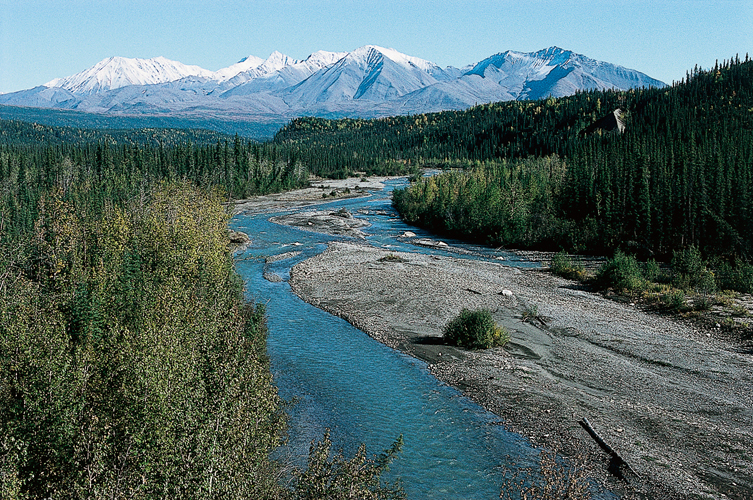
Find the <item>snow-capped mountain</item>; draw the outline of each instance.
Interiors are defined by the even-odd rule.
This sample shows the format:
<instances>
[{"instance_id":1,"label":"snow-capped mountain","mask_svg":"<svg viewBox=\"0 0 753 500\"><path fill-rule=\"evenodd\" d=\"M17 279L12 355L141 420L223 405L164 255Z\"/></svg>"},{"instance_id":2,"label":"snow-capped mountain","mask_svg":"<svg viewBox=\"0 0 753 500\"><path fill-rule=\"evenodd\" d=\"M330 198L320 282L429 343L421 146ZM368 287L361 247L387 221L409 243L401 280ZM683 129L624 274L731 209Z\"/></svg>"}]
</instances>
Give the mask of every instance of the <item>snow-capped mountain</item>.
<instances>
[{"instance_id":1,"label":"snow-capped mountain","mask_svg":"<svg viewBox=\"0 0 753 500\"><path fill-rule=\"evenodd\" d=\"M549 96L560 97L574 94L577 90L614 88L623 90L645 86L663 86L664 84L641 73L608 63L602 62L556 47L552 47L535 53L524 53L509 51L492 56L474 65L464 76L477 75L495 82L506 89L518 100L545 98Z\"/></svg>"},{"instance_id":2,"label":"snow-capped mountain","mask_svg":"<svg viewBox=\"0 0 753 500\"><path fill-rule=\"evenodd\" d=\"M135 59L120 57L110 57L100 62L91 68L71 76L53 80L43 86L50 88L58 87L68 90L74 93L86 95L133 85L148 85L168 82L191 76L211 77L213 72L201 68L197 66L190 66L161 57L149 59Z\"/></svg>"},{"instance_id":3,"label":"snow-capped mountain","mask_svg":"<svg viewBox=\"0 0 753 500\"><path fill-rule=\"evenodd\" d=\"M224 97L248 95L257 93L283 90L291 87L308 78L321 69L329 67L347 55L346 53L318 51L301 61L294 60L278 52L274 52L264 63L251 70L240 73L227 82L219 86L217 90L226 93Z\"/></svg>"},{"instance_id":4,"label":"snow-capped mountain","mask_svg":"<svg viewBox=\"0 0 753 500\"><path fill-rule=\"evenodd\" d=\"M250 55L240 60L239 62L228 67L215 71L212 78L221 81L229 80L239 74L256 68L263 64L265 60L255 56Z\"/></svg>"},{"instance_id":5,"label":"snow-capped mountain","mask_svg":"<svg viewBox=\"0 0 753 500\"><path fill-rule=\"evenodd\" d=\"M349 101L354 100L384 101L393 100L420 89L438 83L431 73L443 73L439 67L427 61L402 54L394 50L373 46L365 46L346 55L334 64L317 73L315 77L308 78L285 94L286 101L297 107L305 107L313 103Z\"/></svg>"},{"instance_id":6,"label":"snow-capped mountain","mask_svg":"<svg viewBox=\"0 0 753 500\"><path fill-rule=\"evenodd\" d=\"M268 120L283 121L301 115L372 117L461 109L486 102L562 97L581 90L665 86L661 82L636 71L593 59L555 47L532 53L506 51L462 68L442 68L431 62L386 48L368 45L349 52L315 52L302 61L274 51L266 60L251 55L226 68L211 71L162 58L146 59L109 58L82 72L26 91L0 95L0 104L63 109L118 115L145 115L207 117L249 121Z\"/></svg>"}]
</instances>

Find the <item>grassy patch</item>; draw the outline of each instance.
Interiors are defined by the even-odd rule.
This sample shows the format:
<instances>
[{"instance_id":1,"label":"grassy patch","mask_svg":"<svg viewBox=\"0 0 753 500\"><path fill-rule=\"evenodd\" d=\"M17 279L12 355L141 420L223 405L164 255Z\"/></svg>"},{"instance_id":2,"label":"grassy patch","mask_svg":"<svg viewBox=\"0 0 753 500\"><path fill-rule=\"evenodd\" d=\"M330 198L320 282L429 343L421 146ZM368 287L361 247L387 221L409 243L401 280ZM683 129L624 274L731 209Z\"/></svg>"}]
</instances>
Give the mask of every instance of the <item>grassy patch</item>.
<instances>
[{"instance_id":1,"label":"grassy patch","mask_svg":"<svg viewBox=\"0 0 753 500\"><path fill-rule=\"evenodd\" d=\"M400 262L398 263L408 262L404 258L398 255L391 253L389 253L389 254L377 260L380 262Z\"/></svg>"},{"instance_id":2,"label":"grassy patch","mask_svg":"<svg viewBox=\"0 0 753 500\"><path fill-rule=\"evenodd\" d=\"M562 251L553 256L550 266L550 270L557 275L565 278L579 281L583 281L588 277L584 267L580 264L575 264L567 253Z\"/></svg>"}]
</instances>

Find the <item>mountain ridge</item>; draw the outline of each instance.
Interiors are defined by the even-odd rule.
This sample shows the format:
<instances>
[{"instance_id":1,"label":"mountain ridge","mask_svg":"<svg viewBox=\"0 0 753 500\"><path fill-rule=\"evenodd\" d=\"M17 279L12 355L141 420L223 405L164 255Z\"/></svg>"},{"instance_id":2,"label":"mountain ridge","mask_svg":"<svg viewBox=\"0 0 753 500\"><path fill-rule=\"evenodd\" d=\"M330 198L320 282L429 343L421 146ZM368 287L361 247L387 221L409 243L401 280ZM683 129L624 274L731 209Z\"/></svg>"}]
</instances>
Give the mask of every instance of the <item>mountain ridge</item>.
<instances>
[{"instance_id":1,"label":"mountain ridge","mask_svg":"<svg viewBox=\"0 0 753 500\"><path fill-rule=\"evenodd\" d=\"M393 115L465 109L476 104L508 100L524 100L567 96L579 91L612 89L623 90L644 86L663 87L664 83L635 70L600 61L555 46L529 53L506 50L462 68L441 67L430 61L375 45L366 45L349 52L317 51L300 61L276 51L265 59L250 55L229 67L212 71L160 57L150 59L108 58L83 71L31 89L0 95L0 104L74 110L113 115L220 117L248 120L288 119L306 115L374 118Z\"/></svg>"}]
</instances>

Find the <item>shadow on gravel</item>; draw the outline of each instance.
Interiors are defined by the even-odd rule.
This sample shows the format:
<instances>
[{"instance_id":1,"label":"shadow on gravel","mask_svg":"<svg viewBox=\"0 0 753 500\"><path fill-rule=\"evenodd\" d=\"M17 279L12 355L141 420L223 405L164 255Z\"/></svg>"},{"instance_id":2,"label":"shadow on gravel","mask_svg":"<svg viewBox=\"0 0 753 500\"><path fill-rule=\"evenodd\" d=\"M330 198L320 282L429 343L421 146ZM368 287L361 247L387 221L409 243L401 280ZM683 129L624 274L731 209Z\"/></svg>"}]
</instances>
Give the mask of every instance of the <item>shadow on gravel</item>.
<instances>
[{"instance_id":1,"label":"shadow on gravel","mask_svg":"<svg viewBox=\"0 0 753 500\"><path fill-rule=\"evenodd\" d=\"M576 283L571 283L573 284L562 285L558 288L567 289L587 292L593 292L595 291L594 287L588 284Z\"/></svg>"},{"instance_id":2,"label":"shadow on gravel","mask_svg":"<svg viewBox=\"0 0 753 500\"><path fill-rule=\"evenodd\" d=\"M414 344L425 345L447 345L442 337L434 336L422 336L414 339L413 342Z\"/></svg>"}]
</instances>

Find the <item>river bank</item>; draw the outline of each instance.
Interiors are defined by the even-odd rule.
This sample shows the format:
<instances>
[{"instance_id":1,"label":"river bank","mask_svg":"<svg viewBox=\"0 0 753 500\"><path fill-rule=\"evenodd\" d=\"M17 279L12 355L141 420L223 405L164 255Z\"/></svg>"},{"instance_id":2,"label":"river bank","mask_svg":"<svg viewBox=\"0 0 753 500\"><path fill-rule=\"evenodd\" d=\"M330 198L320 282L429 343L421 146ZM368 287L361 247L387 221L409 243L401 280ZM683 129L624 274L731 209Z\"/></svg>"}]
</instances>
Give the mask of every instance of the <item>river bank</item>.
<instances>
[{"instance_id":1,"label":"river bank","mask_svg":"<svg viewBox=\"0 0 753 500\"><path fill-rule=\"evenodd\" d=\"M583 291L571 282L541 271L514 269L495 263L387 251L352 243L333 243L325 253L296 265L291 272L290 286L304 300L344 318L378 340L426 361L434 374L503 418L507 426L540 445L570 455L589 455L591 474L603 478L607 460L577 422L584 416L641 476L627 478L629 486L613 481L608 485L618 491L644 493L654 498L719 497L746 498L753 489L751 474L753 372L750 356L736 353L726 342L695 329ZM473 352L442 345L441 328L464 307L492 309L496 321L510 331L513 339L507 347ZM536 308L541 321L522 322L524 312Z\"/></svg>"},{"instance_id":2,"label":"river bank","mask_svg":"<svg viewBox=\"0 0 753 500\"><path fill-rule=\"evenodd\" d=\"M576 284L539 270L522 270L495 263L380 250L363 243L332 243L327 251L292 268L290 286L304 300L345 319L383 343L426 361L437 378L455 387L505 420L505 426L529 438L533 443L571 456L584 456L590 475L616 492L654 498L748 498L753 489L751 415L753 388L750 355L735 353L735 346L714 334L586 292ZM441 344L441 328L463 308L488 307L513 336L507 347L472 353ZM275 219L278 223L295 225L305 230L346 234L351 220L358 231L359 219L322 210ZM626 484L607 474L608 460L578 423L584 416L641 476L628 476ZM284 194L297 206L321 202L321 189L312 193ZM290 201L265 199L264 205L281 211ZM537 319L524 323L523 315L537 309Z\"/></svg>"}]
</instances>

